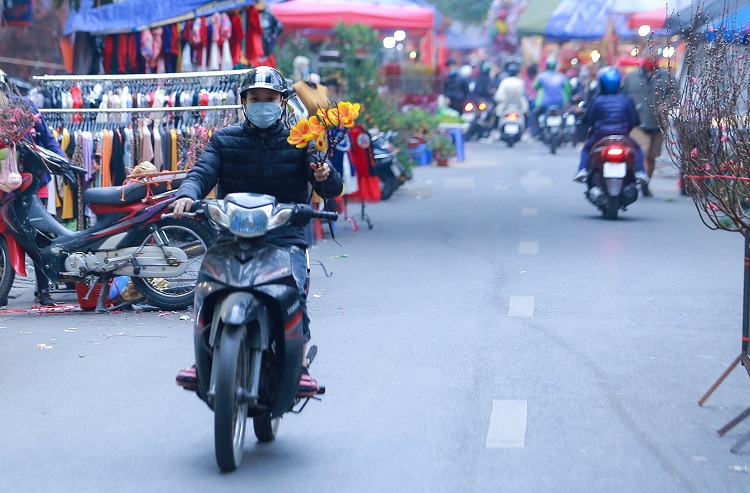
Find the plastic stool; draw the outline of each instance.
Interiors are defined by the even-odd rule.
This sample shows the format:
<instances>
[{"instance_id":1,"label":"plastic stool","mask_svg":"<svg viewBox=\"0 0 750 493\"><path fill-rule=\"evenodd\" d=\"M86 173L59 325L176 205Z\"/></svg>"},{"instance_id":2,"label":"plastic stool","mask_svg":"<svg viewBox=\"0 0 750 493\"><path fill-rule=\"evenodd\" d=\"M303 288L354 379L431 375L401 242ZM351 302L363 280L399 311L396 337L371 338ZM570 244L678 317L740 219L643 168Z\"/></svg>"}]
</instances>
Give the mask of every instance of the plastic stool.
<instances>
[{"instance_id":1,"label":"plastic stool","mask_svg":"<svg viewBox=\"0 0 750 493\"><path fill-rule=\"evenodd\" d=\"M411 161L418 165L429 165L431 162L431 156L428 144L420 144L414 148L407 149L408 154Z\"/></svg>"},{"instance_id":2,"label":"plastic stool","mask_svg":"<svg viewBox=\"0 0 750 493\"><path fill-rule=\"evenodd\" d=\"M446 135L452 138L453 140L456 151L456 157L458 161L465 161L463 131L459 128L449 128L445 130Z\"/></svg>"},{"instance_id":3,"label":"plastic stool","mask_svg":"<svg viewBox=\"0 0 750 493\"><path fill-rule=\"evenodd\" d=\"M425 165L429 165L432 163L433 157L432 152L428 145L427 144L423 144L422 153L420 157L420 164Z\"/></svg>"}]
</instances>

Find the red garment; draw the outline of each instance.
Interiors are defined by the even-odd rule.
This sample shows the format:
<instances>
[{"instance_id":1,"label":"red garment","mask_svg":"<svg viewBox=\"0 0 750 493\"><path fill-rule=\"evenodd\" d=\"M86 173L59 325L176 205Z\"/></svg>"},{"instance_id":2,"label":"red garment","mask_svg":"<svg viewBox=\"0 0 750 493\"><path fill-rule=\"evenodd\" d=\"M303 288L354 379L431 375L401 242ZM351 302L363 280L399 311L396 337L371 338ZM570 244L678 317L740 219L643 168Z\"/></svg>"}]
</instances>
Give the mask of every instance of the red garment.
<instances>
[{"instance_id":1,"label":"red garment","mask_svg":"<svg viewBox=\"0 0 750 493\"><path fill-rule=\"evenodd\" d=\"M84 104L83 103L82 91L81 91L80 87L73 85L70 90L73 101L73 108L83 108ZM81 113L73 113L73 122L82 122L83 120Z\"/></svg>"},{"instance_id":2,"label":"red garment","mask_svg":"<svg viewBox=\"0 0 750 493\"><path fill-rule=\"evenodd\" d=\"M247 17L246 51L245 55L248 60L258 59L265 56L262 43L262 31L259 14L254 5L246 8Z\"/></svg>"},{"instance_id":3,"label":"red garment","mask_svg":"<svg viewBox=\"0 0 750 493\"><path fill-rule=\"evenodd\" d=\"M117 42L118 50L116 55L117 61L116 74L123 74L127 73L128 49L128 33L117 34L118 38Z\"/></svg>"},{"instance_id":4,"label":"red garment","mask_svg":"<svg viewBox=\"0 0 750 493\"><path fill-rule=\"evenodd\" d=\"M367 130L362 125L358 125L350 129L349 136L351 143L351 147L349 151L349 158L352 165L354 166L358 182L359 190L347 196L353 198L358 198L364 201L377 202L381 200L381 193L379 179L374 173L375 163L372 147L364 148L357 145L357 137Z\"/></svg>"},{"instance_id":5,"label":"red garment","mask_svg":"<svg viewBox=\"0 0 750 493\"><path fill-rule=\"evenodd\" d=\"M111 74L112 72L111 61L114 48L114 36L104 36L104 44L102 56L103 60L104 70L105 74Z\"/></svg>"},{"instance_id":6,"label":"red garment","mask_svg":"<svg viewBox=\"0 0 750 493\"><path fill-rule=\"evenodd\" d=\"M138 73L138 58L139 54L137 46L137 42L136 33L129 33L127 36L127 73Z\"/></svg>"},{"instance_id":7,"label":"red garment","mask_svg":"<svg viewBox=\"0 0 750 493\"><path fill-rule=\"evenodd\" d=\"M233 65L239 63L242 53L241 43L245 36L240 15L236 13L229 14L232 25L232 33L230 39L229 38L230 50L232 55Z\"/></svg>"},{"instance_id":8,"label":"red garment","mask_svg":"<svg viewBox=\"0 0 750 493\"><path fill-rule=\"evenodd\" d=\"M206 70L208 66L208 50L210 43L208 33L208 29L209 19L205 16L202 20L200 28L200 42L199 61L199 70Z\"/></svg>"},{"instance_id":9,"label":"red garment","mask_svg":"<svg viewBox=\"0 0 750 493\"><path fill-rule=\"evenodd\" d=\"M256 58L249 59L250 64L255 67L262 66L269 66L277 68L276 61L274 54L270 54L269 56L263 56Z\"/></svg>"},{"instance_id":10,"label":"red garment","mask_svg":"<svg viewBox=\"0 0 750 493\"><path fill-rule=\"evenodd\" d=\"M171 44L169 54L179 56L180 52L181 45L179 41L179 33L177 24L174 24L168 28L171 30Z\"/></svg>"}]
</instances>

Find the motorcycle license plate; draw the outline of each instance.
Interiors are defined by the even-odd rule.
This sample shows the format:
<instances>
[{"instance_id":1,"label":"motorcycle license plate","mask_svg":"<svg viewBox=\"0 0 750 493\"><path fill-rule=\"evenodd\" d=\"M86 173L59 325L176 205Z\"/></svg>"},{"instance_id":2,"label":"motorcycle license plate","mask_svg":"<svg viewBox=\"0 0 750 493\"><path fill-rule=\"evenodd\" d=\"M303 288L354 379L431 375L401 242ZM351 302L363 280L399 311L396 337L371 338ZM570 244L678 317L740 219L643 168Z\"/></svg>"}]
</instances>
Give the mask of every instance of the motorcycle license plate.
<instances>
[{"instance_id":1,"label":"motorcycle license plate","mask_svg":"<svg viewBox=\"0 0 750 493\"><path fill-rule=\"evenodd\" d=\"M624 178L626 175L626 163L619 163L605 162L603 166L603 178Z\"/></svg>"},{"instance_id":2,"label":"motorcycle license plate","mask_svg":"<svg viewBox=\"0 0 750 493\"><path fill-rule=\"evenodd\" d=\"M558 126L562 125L563 121L563 120L562 116L556 115L552 115L554 116L548 116L546 122L547 126Z\"/></svg>"},{"instance_id":3,"label":"motorcycle license plate","mask_svg":"<svg viewBox=\"0 0 750 493\"><path fill-rule=\"evenodd\" d=\"M509 135L516 135L520 132L520 128L518 124L506 124L504 127L504 132Z\"/></svg>"}]
</instances>

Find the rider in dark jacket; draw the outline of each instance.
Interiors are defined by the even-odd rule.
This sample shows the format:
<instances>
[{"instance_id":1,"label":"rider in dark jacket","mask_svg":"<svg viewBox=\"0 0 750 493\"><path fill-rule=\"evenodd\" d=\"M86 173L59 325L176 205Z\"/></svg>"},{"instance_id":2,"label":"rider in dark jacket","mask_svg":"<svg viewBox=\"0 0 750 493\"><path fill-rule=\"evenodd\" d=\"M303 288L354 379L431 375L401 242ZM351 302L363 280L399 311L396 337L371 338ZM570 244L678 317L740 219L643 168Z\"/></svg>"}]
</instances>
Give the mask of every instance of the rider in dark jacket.
<instances>
[{"instance_id":1,"label":"rider in dark jacket","mask_svg":"<svg viewBox=\"0 0 750 493\"><path fill-rule=\"evenodd\" d=\"M443 95L449 100L448 105L453 109L460 113L463 111L463 106L470 91L469 81L459 73L457 63L453 60L448 60L446 68L448 72L443 91Z\"/></svg>"},{"instance_id":2,"label":"rider in dark jacket","mask_svg":"<svg viewBox=\"0 0 750 493\"><path fill-rule=\"evenodd\" d=\"M274 68L261 66L250 70L238 90L247 118L242 122L216 131L193 169L189 172L179 188L174 205L174 215L179 218L197 200L202 199L217 185L217 199L235 192L247 192L273 195L279 202L306 203L309 199L309 185L323 198L333 198L341 194L343 187L342 178L328 162L317 168L313 155L306 149L298 149L287 142L289 131L282 118L286 103L287 88L285 78ZM310 339L305 286L307 279L306 244L303 227L291 226L269 232L265 241L289 249L293 265L293 274L297 282L303 314L303 328L306 340ZM308 397L317 393L318 383L310 377L307 369L303 368L298 397ZM177 377L177 384L192 390L198 387L194 367L181 370Z\"/></svg>"},{"instance_id":3,"label":"rider in dark jacket","mask_svg":"<svg viewBox=\"0 0 750 493\"><path fill-rule=\"evenodd\" d=\"M619 71L611 66L602 70L599 76L600 95L595 98L583 118L584 125L590 126L590 136L582 148L578 171L574 177L574 181L585 182L588 174L589 156L591 149L596 142L607 136L618 135L623 136L628 143L635 151L636 179L640 182L648 182L648 175L644 172L643 161L643 153L638 144L629 137L630 130L639 125L639 118L631 99L623 94L618 92L621 80Z\"/></svg>"}]
</instances>

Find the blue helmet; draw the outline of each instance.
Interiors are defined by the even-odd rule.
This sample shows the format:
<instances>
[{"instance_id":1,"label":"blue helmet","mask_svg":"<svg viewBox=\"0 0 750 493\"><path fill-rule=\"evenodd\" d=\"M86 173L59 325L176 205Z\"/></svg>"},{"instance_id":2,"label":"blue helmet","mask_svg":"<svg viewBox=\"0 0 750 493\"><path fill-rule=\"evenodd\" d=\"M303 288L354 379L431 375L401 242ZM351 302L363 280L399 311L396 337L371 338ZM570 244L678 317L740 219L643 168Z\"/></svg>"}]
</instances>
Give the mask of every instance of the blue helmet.
<instances>
[{"instance_id":1,"label":"blue helmet","mask_svg":"<svg viewBox=\"0 0 750 493\"><path fill-rule=\"evenodd\" d=\"M601 70L598 77L599 85L602 94L615 94L619 90L621 82L621 76L618 70L613 67L606 67Z\"/></svg>"}]
</instances>

